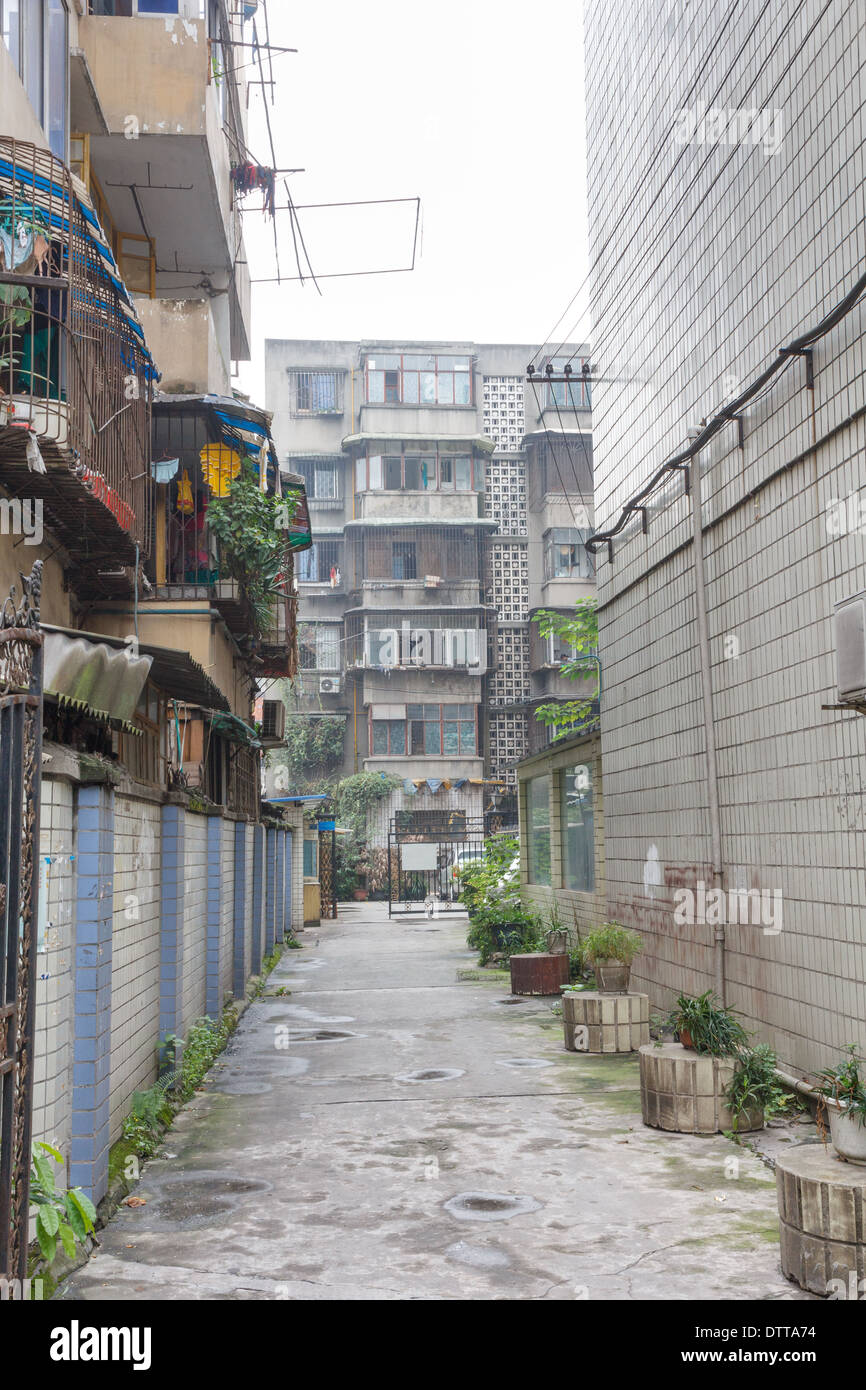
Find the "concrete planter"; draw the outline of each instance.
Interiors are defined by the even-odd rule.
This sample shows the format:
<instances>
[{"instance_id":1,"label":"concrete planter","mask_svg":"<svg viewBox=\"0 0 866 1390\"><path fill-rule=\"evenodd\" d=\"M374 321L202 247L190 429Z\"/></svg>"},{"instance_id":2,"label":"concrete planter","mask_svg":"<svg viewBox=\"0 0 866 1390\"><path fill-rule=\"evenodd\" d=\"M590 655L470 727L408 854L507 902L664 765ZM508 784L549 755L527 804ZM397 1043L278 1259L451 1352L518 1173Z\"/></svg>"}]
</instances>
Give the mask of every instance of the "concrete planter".
<instances>
[{"instance_id":1,"label":"concrete planter","mask_svg":"<svg viewBox=\"0 0 866 1390\"><path fill-rule=\"evenodd\" d=\"M642 1120L647 1126L684 1133L709 1134L731 1130L743 1133L763 1128L764 1114L744 1112L736 1121L725 1099L725 1093L733 1078L736 1062L735 1058L702 1056L675 1043L640 1046Z\"/></svg>"},{"instance_id":2,"label":"concrete planter","mask_svg":"<svg viewBox=\"0 0 866 1390\"><path fill-rule=\"evenodd\" d=\"M624 994L628 993L631 966L615 960L597 962L592 966L599 992L603 993Z\"/></svg>"},{"instance_id":3,"label":"concrete planter","mask_svg":"<svg viewBox=\"0 0 866 1390\"><path fill-rule=\"evenodd\" d=\"M562 994L564 1041L566 1050L596 1054L612 1054L636 1051L649 1042L649 995L636 993L609 995L594 991L580 991Z\"/></svg>"},{"instance_id":4,"label":"concrete planter","mask_svg":"<svg viewBox=\"0 0 866 1390\"><path fill-rule=\"evenodd\" d=\"M569 965L568 956L560 953L531 953L533 954L512 955L510 959L511 983L512 993L518 995L552 995L559 996L562 985L568 983L569 973Z\"/></svg>"},{"instance_id":5,"label":"concrete planter","mask_svg":"<svg viewBox=\"0 0 866 1390\"><path fill-rule=\"evenodd\" d=\"M844 1110L831 1106L829 1110L829 1120L832 1143L837 1153L844 1161L858 1165L866 1165L866 1125L861 1125L856 1118L846 1114Z\"/></svg>"},{"instance_id":6,"label":"concrete planter","mask_svg":"<svg viewBox=\"0 0 866 1390\"><path fill-rule=\"evenodd\" d=\"M781 1264L784 1275L810 1293L840 1299L862 1299L862 1280L866 1279L866 1171L840 1162L830 1149L822 1144L800 1144L778 1155L775 1167L780 1221Z\"/></svg>"}]
</instances>

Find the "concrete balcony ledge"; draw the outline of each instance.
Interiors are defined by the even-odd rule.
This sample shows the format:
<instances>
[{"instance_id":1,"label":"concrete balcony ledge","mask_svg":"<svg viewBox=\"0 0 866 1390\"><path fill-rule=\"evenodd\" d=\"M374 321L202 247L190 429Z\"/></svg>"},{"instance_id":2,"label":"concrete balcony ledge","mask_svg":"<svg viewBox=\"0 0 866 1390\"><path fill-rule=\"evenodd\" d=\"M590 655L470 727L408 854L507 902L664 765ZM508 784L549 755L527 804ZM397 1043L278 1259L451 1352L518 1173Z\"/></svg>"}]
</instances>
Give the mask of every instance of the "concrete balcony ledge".
<instances>
[{"instance_id":1,"label":"concrete balcony ledge","mask_svg":"<svg viewBox=\"0 0 866 1390\"><path fill-rule=\"evenodd\" d=\"M446 524L450 521L474 520L480 517L480 497L477 492L424 490L418 491L400 491L395 492L375 491L358 494L358 511L355 519L386 518L423 519Z\"/></svg>"}]
</instances>

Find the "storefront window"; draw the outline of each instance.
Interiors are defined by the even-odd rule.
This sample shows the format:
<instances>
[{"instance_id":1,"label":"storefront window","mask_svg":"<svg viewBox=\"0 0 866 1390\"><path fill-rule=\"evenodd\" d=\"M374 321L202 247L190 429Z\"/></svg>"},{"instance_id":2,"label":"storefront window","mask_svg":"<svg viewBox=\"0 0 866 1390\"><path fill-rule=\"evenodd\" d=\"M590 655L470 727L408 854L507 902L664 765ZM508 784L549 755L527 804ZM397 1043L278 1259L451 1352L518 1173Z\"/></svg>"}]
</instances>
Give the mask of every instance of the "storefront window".
<instances>
[{"instance_id":1,"label":"storefront window","mask_svg":"<svg viewBox=\"0 0 866 1390\"><path fill-rule=\"evenodd\" d=\"M550 825L550 777L543 776L528 780L526 791L529 873L530 882L543 885L551 885L551 848Z\"/></svg>"},{"instance_id":2,"label":"storefront window","mask_svg":"<svg viewBox=\"0 0 866 1390\"><path fill-rule=\"evenodd\" d=\"M594 888L594 823L592 767L587 764L579 764L562 770L560 774L561 824L563 863L563 887L580 892L592 892Z\"/></svg>"}]
</instances>

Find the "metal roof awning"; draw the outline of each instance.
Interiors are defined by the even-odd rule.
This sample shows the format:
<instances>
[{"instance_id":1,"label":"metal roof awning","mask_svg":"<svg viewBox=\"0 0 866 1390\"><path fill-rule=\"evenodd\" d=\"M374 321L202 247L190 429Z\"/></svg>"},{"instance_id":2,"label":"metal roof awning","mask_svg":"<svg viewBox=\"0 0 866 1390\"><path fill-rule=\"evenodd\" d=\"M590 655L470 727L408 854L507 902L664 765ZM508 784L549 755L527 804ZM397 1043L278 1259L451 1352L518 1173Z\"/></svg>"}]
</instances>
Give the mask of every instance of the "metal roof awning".
<instances>
[{"instance_id":1,"label":"metal roof awning","mask_svg":"<svg viewBox=\"0 0 866 1390\"><path fill-rule=\"evenodd\" d=\"M427 432L416 436L411 433L404 432L398 433L364 432L343 437L342 444L344 449L363 444L375 442L410 443L417 452L423 452L422 443L428 441L447 446L467 445L480 451L490 454L496 449L496 443L485 435L475 434L447 435Z\"/></svg>"},{"instance_id":2,"label":"metal roof awning","mask_svg":"<svg viewBox=\"0 0 866 1390\"><path fill-rule=\"evenodd\" d=\"M139 658L148 658L148 668L136 694L134 709L146 679L150 679L167 695L185 703L197 704L225 711L230 709L229 700L188 652L160 647L141 642L138 645ZM111 650L128 662L129 644L121 638L111 635L75 630L47 624L42 624L48 639L53 633L68 639L76 639ZM47 676L47 653L45 687L51 689Z\"/></svg>"},{"instance_id":3,"label":"metal roof awning","mask_svg":"<svg viewBox=\"0 0 866 1390\"><path fill-rule=\"evenodd\" d=\"M131 721L152 665L152 659L146 656L135 655L121 643L119 649L74 633L52 629L45 627L43 683L46 695L53 696L60 702L99 719L127 723Z\"/></svg>"}]
</instances>

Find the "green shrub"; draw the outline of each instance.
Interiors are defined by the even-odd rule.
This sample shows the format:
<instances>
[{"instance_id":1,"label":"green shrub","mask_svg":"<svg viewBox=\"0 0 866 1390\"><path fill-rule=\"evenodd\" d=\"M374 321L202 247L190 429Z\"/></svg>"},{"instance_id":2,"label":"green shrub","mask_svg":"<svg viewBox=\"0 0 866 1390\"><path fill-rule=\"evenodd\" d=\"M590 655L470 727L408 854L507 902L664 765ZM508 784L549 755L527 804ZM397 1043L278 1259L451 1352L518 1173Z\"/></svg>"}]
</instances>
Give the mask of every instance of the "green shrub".
<instances>
[{"instance_id":1,"label":"green shrub","mask_svg":"<svg viewBox=\"0 0 866 1390\"><path fill-rule=\"evenodd\" d=\"M671 1025L679 1035L686 1030L690 1036L694 1050L701 1055L724 1056L734 1056L748 1044L749 1036L745 1029L735 1017L732 1009L723 1005L713 991L709 990L697 997L681 994L669 1019Z\"/></svg>"},{"instance_id":2,"label":"green shrub","mask_svg":"<svg viewBox=\"0 0 866 1390\"><path fill-rule=\"evenodd\" d=\"M643 949L641 937L638 933L615 922L609 922L589 930L584 940L584 949L587 960L593 964L608 961L615 961L629 965Z\"/></svg>"}]
</instances>

